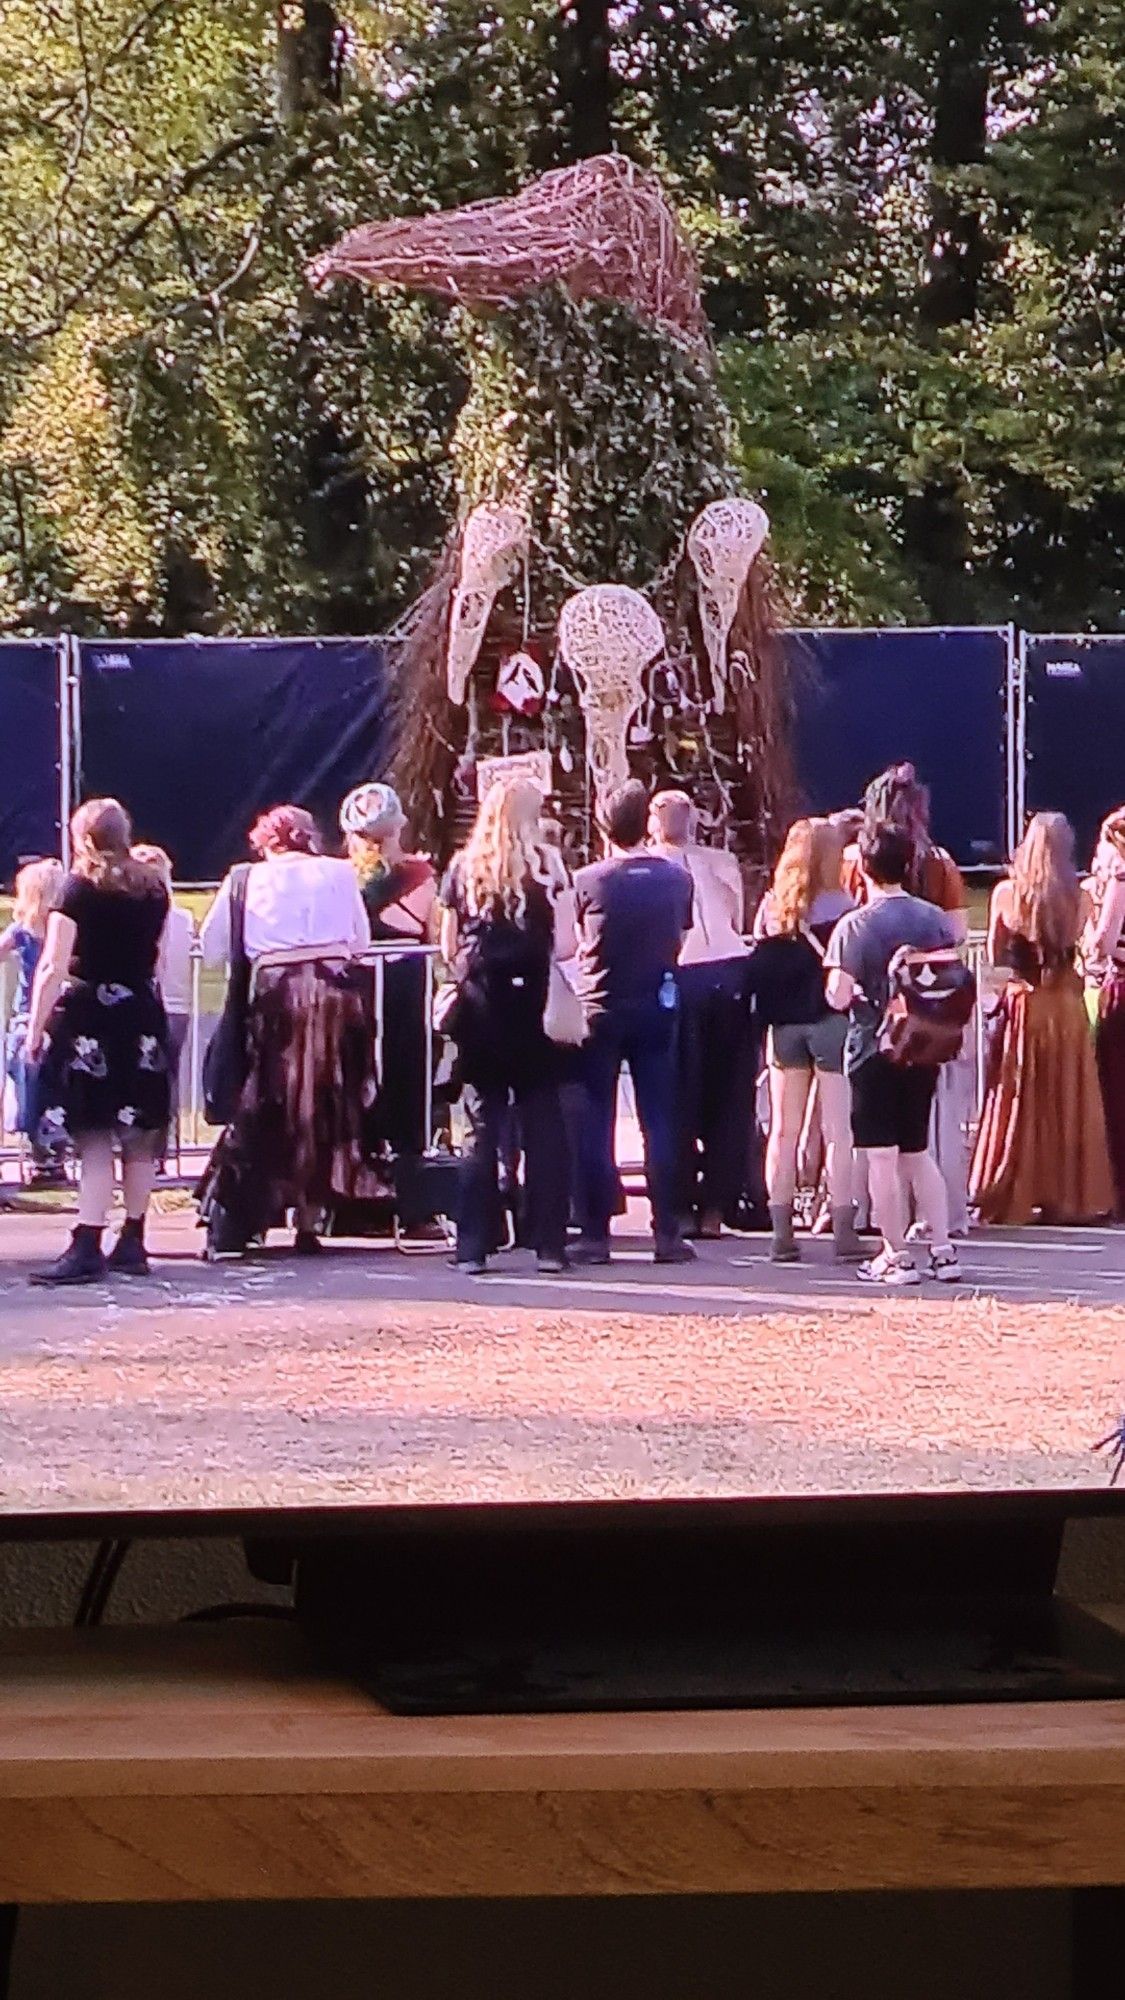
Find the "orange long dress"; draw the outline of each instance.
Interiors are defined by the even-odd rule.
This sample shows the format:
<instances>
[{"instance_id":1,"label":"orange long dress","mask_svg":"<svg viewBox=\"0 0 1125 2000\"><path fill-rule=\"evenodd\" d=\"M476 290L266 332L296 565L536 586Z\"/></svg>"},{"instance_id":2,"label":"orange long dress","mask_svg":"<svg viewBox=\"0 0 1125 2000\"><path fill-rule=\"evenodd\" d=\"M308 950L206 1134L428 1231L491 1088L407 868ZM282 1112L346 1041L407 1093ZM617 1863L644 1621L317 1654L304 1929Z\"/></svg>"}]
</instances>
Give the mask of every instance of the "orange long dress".
<instances>
[{"instance_id":1,"label":"orange long dress","mask_svg":"<svg viewBox=\"0 0 1125 2000\"><path fill-rule=\"evenodd\" d=\"M970 1200L985 1222L1023 1226L1039 1214L1046 1220L1073 1223L1100 1219L1114 1212L1115 1200L1102 1097L1081 981L1071 961L1044 967L1032 942L1001 927L1001 956L1014 973L1003 994L994 1055L970 1175Z\"/></svg>"}]
</instances>

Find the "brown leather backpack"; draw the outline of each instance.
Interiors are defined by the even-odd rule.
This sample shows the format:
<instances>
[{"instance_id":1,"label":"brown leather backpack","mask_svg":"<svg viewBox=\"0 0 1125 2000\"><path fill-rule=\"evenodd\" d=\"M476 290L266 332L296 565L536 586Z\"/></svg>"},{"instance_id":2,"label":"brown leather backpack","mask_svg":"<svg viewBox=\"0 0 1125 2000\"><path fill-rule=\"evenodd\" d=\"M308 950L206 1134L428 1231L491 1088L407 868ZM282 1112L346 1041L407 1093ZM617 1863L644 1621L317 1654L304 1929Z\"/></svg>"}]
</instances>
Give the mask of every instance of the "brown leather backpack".
<instances>
[{"instance_id":1,"label":"brown leather backpack","mask_svg":"<svg viewBox=\"0 0 1125 2000\"><path fill-rule=\"evenodd\" d=\"M891 1064L904 1067L937 1067L956 1058L976 1001L976 979L955 948L921 949L907 946L898 950L889 967L890 998L876 1037L879 1050Z\"/></svg>"}]
</instances>

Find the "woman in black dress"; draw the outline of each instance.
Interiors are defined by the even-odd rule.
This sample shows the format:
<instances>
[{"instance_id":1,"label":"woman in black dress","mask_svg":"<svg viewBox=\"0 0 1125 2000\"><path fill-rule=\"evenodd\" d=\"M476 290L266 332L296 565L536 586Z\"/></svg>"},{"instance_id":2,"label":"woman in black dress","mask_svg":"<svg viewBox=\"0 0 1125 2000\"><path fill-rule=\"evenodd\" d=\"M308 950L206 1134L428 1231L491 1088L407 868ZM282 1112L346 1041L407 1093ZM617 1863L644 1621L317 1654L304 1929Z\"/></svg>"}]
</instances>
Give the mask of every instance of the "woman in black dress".
<instances>
[{"instance_id":1,"label":"woman in black dress","mask_svg":"<svg viewBox=\"0 0 1125 2000\"><path fill-rule=\"evenodd\" d=\"M452 967L459 991L449 1032L456 1043L469 1133L464 1152L456 1254L458 1268L479 1275L495 1245L500 1208L499 1158L513 1111L518 1117L524 1163L527 1234L544 1272L565 1269L569 1192L567 1149L558 1093L560 1051L546 1036L543 1024L552 954L565 959L575 947L558 915L566 879L560 858L545 845L540 827L541 793L529 780L518 778L495 784L483 799L470 840L451 864L441 888L443 956Z\"/></svg>"},{"instance_id":2,"label":"woman in black dress","mask_svg":"<svg viewBox=\"0 0 1125 2000\"><path fill-rule=\"evenodd\" d=\"M97 799L78 808L71 825L73 864L48 927L32 993L27 1039L29 1060L43 1059L40 1074L41 1129L55 1140L71 1139L81 1166L78 1221L69 1246L52 1267L33 1276L32 1283L57 1285L95 1282L108 1272L147 1275L144 1226L153 1183L156 1153L169 1118L170 1088L166 1016L155 980L160 940L169 907L168 891L157 873L131 855L132 828L124 808L114 799ZM115 1145L121 1151L125 1224L108 1260L103 1256L102 1239L112 1201Z\"/></svg>"}]
</instances>

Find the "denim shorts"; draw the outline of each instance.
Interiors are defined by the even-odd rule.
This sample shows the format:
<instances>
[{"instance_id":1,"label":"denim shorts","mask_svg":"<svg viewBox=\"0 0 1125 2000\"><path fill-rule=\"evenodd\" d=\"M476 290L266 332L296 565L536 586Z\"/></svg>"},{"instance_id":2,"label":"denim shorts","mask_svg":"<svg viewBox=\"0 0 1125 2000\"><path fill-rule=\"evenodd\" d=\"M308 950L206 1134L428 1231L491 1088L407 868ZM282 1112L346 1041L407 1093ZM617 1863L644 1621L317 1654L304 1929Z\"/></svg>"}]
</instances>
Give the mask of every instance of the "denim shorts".
<instances>
[{"instance_id":1,"label":"denim shorts","mask_svg":"<svg viewBox=\"0 0 1125 2000\"><path fill-rule=\"evenodd\" d=\"M844 1073L844 1050L848 1021L846 1014L832 1012L815 1023L775 1026L770 1030L769 1061L775 1067L782 1070L816 1071L837 1075Z\"/></svg>"}]
</instances>

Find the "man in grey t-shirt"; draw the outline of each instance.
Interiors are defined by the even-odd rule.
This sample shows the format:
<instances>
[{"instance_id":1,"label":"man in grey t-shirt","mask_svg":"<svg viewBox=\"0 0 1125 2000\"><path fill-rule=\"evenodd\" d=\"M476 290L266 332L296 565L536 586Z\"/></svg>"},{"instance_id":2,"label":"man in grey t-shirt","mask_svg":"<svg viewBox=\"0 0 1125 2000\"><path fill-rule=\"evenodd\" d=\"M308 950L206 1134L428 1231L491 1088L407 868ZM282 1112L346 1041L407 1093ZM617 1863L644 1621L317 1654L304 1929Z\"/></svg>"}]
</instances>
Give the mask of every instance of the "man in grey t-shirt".
<instances>
[{"instance_id":1,"label":"man in grey t-shirt","mask_svg":"<svg viewBox=\"0 0 1125 2000\"><path fill-rule=\"evenodd\" d=\"M903 886L913 858L909 835L893 825L881 824L862 833L858 847L867 896L866 905L840 919L825 953L829 1004L851 1016L844 1061L852 1092L852 1129L855 1146L867 1152L874 1213L884 1239L881 1253L857 1273L866 1282L894 1287L919 1284L920 1277L906 1246L909 1217L908 1193L912 1193L919 1218L929 1225L931 1240L928 1275L942 1282L955 1282L961 1273L949 1237L948 1201L944 1180L928 1149L930 1116L938 1074L937 1069L892 1064L879 1052L876 1035L888 1002L891 964L900 949L941 950L958 943L954 926L939 908L907 894Z\"/></svg>"}]
</instances>

